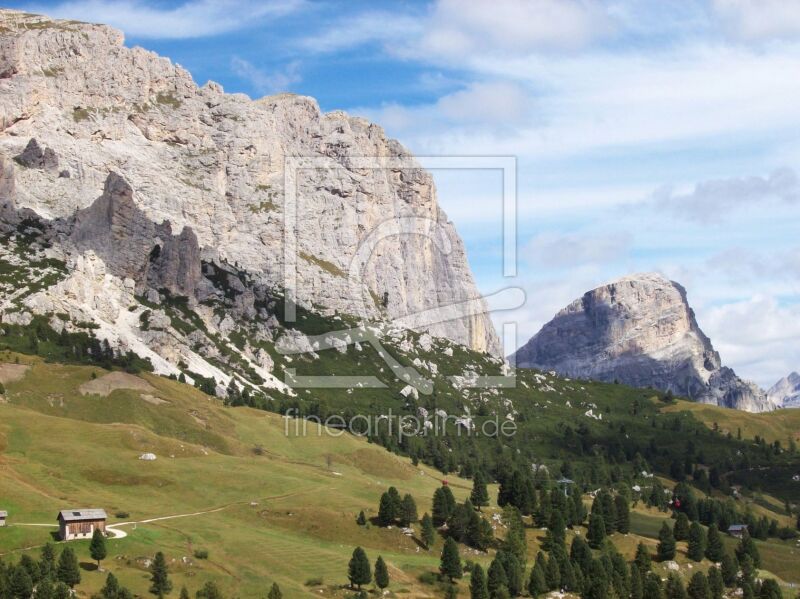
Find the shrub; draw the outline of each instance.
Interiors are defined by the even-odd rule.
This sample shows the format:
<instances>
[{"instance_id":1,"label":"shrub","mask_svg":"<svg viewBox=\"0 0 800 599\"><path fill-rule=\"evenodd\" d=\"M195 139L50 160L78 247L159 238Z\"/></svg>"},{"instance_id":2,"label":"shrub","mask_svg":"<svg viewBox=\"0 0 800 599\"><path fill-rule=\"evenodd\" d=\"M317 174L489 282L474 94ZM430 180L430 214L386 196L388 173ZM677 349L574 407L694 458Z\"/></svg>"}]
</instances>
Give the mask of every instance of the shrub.
<instances>
[{"instance_id":1,"label":"shrub","mask_svg":"<svg viewBox=\"0 0 800 599\"><path fill-rule=\"evenodd\" d=\"M198 549L194 551L194 557L198 559L202 559L203 560L208 559L209 555L209 551L206 549Z\"/></svg>"},{"instance_id":2,"label":"shrub","mask_svg":"<svg viewBox=\"0 0 800 599\"><path fill-rule=\"evenodd\" d=\"M324 583L324 579L321 577L313 577L305 581L305 586L309 587L322 586Z\"/></svg>"},{"instance_id":3,"label":"shrub","mask_svg":"<svg viewBox=\"0 0 800 599\"><path fill-rule=\"evenodd\" d=\"M130 517L130 513L126 511L119 511L115 513L115 517L121 519L126 519Z\"/></svg>"}]
</instances>

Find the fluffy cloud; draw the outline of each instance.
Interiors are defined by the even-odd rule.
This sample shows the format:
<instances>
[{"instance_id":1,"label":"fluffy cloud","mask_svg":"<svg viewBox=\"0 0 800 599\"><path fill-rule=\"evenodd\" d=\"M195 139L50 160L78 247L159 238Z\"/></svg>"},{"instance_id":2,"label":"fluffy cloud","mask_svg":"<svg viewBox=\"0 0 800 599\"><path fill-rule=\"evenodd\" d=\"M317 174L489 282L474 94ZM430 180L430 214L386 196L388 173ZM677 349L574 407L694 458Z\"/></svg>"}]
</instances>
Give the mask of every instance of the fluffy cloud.
<instances>
[{"instance_id":1,"label":"fluffy cloud","mask_svg":"<svg viewBox=\"0 0 800 599\"><path fill-rule=\"evenodd\" d=\"M623 232L612 235L589 234L581 233L563 234L548 232L532 238L523 249L521 258L528 260L536 265L552 268L568 268L590 264L606 264L619 260L631 249L632 238L629 233Z\"/></svg>"},{"instance_id":2,"label":"fluffy cloud","mask_svg":"<svg viewBox=\"0 0 800 599\"><path fill-rule=\"evenodd\" d=\"M712 5L717 16L721 21L729 34L743 41L761 41L773 39L786 39L800 37L800 3L784 0L714 0Z\"/></svg>"},{"instance_id":3,"label":"fluffy cloud","mask_svg":"<svg viewBox=\"0 0 800 599\"><path fill-rule=\"evenodd\" d=\"M271 0L261 1L247 0L243 1L225 0L192 0L171 9L145 0L73 0L47 6L32 4L27 7L29 11L44 13L54 17L69 18L109 24L123 30L126 34L134 37L150 39L176 39L200 37L217 35L253 26L264 19L280 17L296 11L305 4L305 0Z\"/></svg>"},{"instance_id":4,"label":"fluffy cloud","mask_svg":"<svg viewBox=\"0 0 800 599\"><path fill-rule=\"evenodd\" d=\"M663 188L655 193L654 202L657 207L682 218L704 222L720 222L737 209L776 200L789 204L797 204L800 200L800 181L794 170L782 167L766 177L753 176L744 178L735 178L712 180L699 183L689 193L676 193L670 188Z\"/></svg>"},{"instance_id":5,"label":"fluffy cloud","mask_svg":"<svg viewBox=\"0 0 800 599\"><path fill-rule=\"evenodd\" d=\"M292 61L281 71L268 72L235 55L231 61L231 68L236 75L245 80L258 92L264 94L270 94L288 91L291 86L301 80L299 72L300 65L299 61Z\"/></svg>"}]
</instances>

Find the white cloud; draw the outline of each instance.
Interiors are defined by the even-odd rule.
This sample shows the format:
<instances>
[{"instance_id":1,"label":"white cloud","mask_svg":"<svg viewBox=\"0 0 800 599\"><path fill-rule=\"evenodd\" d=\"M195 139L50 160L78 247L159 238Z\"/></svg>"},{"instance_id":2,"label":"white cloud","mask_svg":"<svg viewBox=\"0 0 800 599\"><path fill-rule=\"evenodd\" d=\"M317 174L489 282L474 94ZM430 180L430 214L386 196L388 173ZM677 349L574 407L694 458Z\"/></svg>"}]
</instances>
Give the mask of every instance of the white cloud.
<instances>
[{"instance_id":1,"label":"white cloud","mask_svg":"<svg viewBox=\"0 0 800 599\"><path fill-rule=\"evenodd\" d=\"M378 42L387 46L416 35L421 31L422 25L420 19L407 15L376 11L347 16L338 21L327 25L324 29L299 40L298 44L303 50L313 52L335 52L352 48L374 42Z\"/></svg>"},{"instance_id":2,"label":"white cloud","mask_svg":"<svg viewBox=\"0 0 800 599\"><path fill-rule=\"evenodd\" d=\"M741 207L752 207L776 200L789 204L800 203L800 181L794 170L782 167L766 177L754 176L743 178L735 178L711 180L696 184L693 190L687 193L676 193L672 188L662 188L655 193L653 202L657 208L671 213L681 218L706 222L721 222Z\"/></svg>"},{"instance_id":3,"label":"white cloud","mask_svg":"<svg viewBox=\"0 0 800 599\"><path fill-rule=\"evenodd\" d=\"M605 264L614 262L625 256L631 247L632 237L629 233L621 232L614 234L596 234L578 233L562 234L551 232L545 232L531 239L522 250L522 257L540 266L565 269L590 264Z\"/></svg>"},{"instance_id":4,"label":"white cloud","mask_svg":"<svg viewBox=\"0 0 800 599\"><path fill-rule=\"evenodd\" d=\"M286 91L294 84L302 80L299 71L300 65L299 61L293 61L287 64L283 70L279 71L268 72L255 66L250 62L235 55L231 60L231 68L236 75L245 80L258 92L264 94L272 94Z\"/></svg>"},{"instance_id":5,"label":"white cloud","mask_svg":"<svg viewBox=\"0 0 800 599\"><path fill-rule=\"evenodd\" d=\"M792 0L714 0L712 5L717 16L722 22L728 33L741 40L750 42L800 37L800 3Z\"/></svg>"},{"instance_id":6,"label":"white cloud","mask_svg":"<svg viewBox=\"0 0 800 599\"><path fill-rule=\"evenodd\" d=\"M32 4L27 7L29 11L44 13L54 17L65 18L108 24L123 30L129 36L151 39L178 39L211 36L230 32L252 26L265 19L281 17L296 11L305 4L305 0L269 0L263 1L247 0L243 1L227 0L191 0L173 8L167 8L145 0L73 0L51 5Z\"/></svg>"}]
</instances>

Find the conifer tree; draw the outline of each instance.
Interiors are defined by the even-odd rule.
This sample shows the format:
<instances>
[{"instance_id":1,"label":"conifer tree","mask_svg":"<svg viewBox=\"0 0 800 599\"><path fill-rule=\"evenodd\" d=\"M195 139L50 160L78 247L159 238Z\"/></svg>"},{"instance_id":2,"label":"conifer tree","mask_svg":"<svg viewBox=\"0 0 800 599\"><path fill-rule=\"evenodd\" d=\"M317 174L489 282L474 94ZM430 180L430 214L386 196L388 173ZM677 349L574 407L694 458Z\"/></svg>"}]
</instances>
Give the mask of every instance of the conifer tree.
<instances>
[{"instance_id":1,"label":"conifer tree","mask_svg":"<svg viewBox=\"0 0 800 599\"><path fill-rule=\"evenodd\" d=\"M725 587L723 579L719 568L715 566L711 566L708 571L708 575L707 575L709 587L712 599L722 599Z\"/></svg>"},{"instance_id":2,"label":"conifer tree","mask_svg":"<svg viewBox=\"0 0 800 599\"><path fill-rule=\"evenodd\" d=\"M719 530L713 521L708 530L706 547L705 552L705 557L716 563L723 560L725 552L721 536Z\"/></svg>"},{"instance_id":3,"label":"conifer tree","mask_svg":"<svg viewBox=\"0 0 800 599\"><path fill-rule=\"evenodd\" d=\"M462 577L462 570L460 557L457 544L452 537L448 537L445 542L441 556L440 565L440 571L443 576L447 577L451 584L454 580Z\"/></svg>"},{"instance_id":4,"label":"conifer tree","mask_svg":"<svg viewBox=\"0 0 800 599\"><path fill-rule=\"evenodd\" d=\"M472 569L470 579L470 599L489 599L486 577L482 568L479 564L475 564Z\"/></svg>"},{"instance_id":5,"label":"conifer tree","mask_svg":"<svg viewBox=\"0 0 800 599\"><path fill-rule=\"evenodd\" d=\"M675 521L673 529L673 535L676 541L686 541L689 537L689 528L690 524L687 515L683 512L678 512Z\"/></svg>"},{"instance_id":6,"label":"conifer tree","mask_svg":"<svg viewBox=\"0 0 800 599\"><path fill-rule=\"evenodd\" d=\"M745 586L752 586L755 580L756 574L757 571L752 559L749 554L744 554L739 560L739 566L741 573L739 583L743 590Z\"/></svg>"},{"instance_id":7,"label":"conifer tree","mask_svg":"<svg viewBox=\"0 0 800 599\"><path fill-rule=\"evenodd\" d=\"M657 553L659 561L666 561L674 559L676 552L676 545L672 530L665 520L659 532L659 542L657 548Z\"/></svg>"},{"instance_id":8,"label":"conifer tree","mask_svg":"<svg viewBox=\"0 0 800 599\"><path fill-rule=\"evenodd\" d=\"M52 580L48 577L44 577L36 586L36 590L35 599L53 599L55 591ZM0 589L2 588L0 585Z\"/></svg>"},{"instance_id":9,"label":"conifer tree","mask_svg":"<svg viewBox=\"0 0 800 599\"><path fill-rule=\"evenodd\" d=\"M381 555L378 557L375 564L374 573L375 584L382 590L389 586L389 575L387 567Z\"/></svg>"},{"instance_id":10,"label":"conifer tree","mask_svg":"<svg viewBox=\"0 0 800 599\"><path fill-rule=\"evenodd\" d=\"M356 521L358 525L363 526L367 525L367 519L364 511L362 510L361 509L358 516Z\"/></svg>"},{"instance_id":11,"label":"conifer tree","mask_svg":"<svg viewBox=\"0 0 800 599\"><path fill-rule=\"evenodd\" d=\"M630 599L643 599L643 581L641 572L635 562L632 562L630 566L630 572L631 590Z\"/></svg>"},{"instance_id":12,"label":"conifer tree","mask_svg":"<svg viewBox=\"0 0 800 599\"><path fill-rule=\"evenodd\" d=\"M435 541L435 531L432 520L429 514L426 512L423 516L421 522L421 537L426 549L430 549Z\"/></svg>"},{"instance_id":13,"label":"conifer tree","mask_svg":"<svg viewBox=\"0 0 800 599\"><path fill-rule=\"evenodd\" d=\"M189 593L187 588L185 587L187 586L183 586L180 592L179 599L190 599Z\"/></svg>"},{"instance_id":14,"label":"conifer tree","mask_svg":"<svg viewBox=\"0 0 800 599\"><path fill-rule=\"evenodd\" d=\"M775 579L765 579L761 585L758 598L761 599L782 599L782 592L780 587Z\"/></svg>"},{"instance_id":15,"label":"conifer tree","mask_svg":"<svg viewBox=\"0 0 800 599\"><path fill-rule=\"evenodd\" d=\"M452 492L448 486L441 486L434 491L432 514L434 526L443 526L451 516L455 508L456 504L455 499Z\"/></svg>"},{"instance_id":16,"label":"conifer tree","mask_svg":"<svg viewBox=\"0 0 800 599\"><path fill-rule=\"evenodd\" d=\"M614 502L616 513L616 530L623 534L627 534L630 530L630 507L627 498L622 495L616 495L614 498Z\"/></svg>"},{"instance_id":17,"label":"conifer tree","mask_svg":"<svg viewBox=\"0 0 800 599\"><path fill-rule=\"evenodd\" d=\"M587 572L593 557L591 550L588 544L582 536L575 536L571 545L569 557L572 562L580 567L583 572Z\"/></svg>"},{"instance_id":18,"label":"conifer tree","mask_svg":"<svg viewBox=\"0 0 800 599\"><path fill-rule=\"evenodd\" d=\"M747 530L745 530L738 546L736 549L736 554L740 564L744 555L748 555L751 559L755 568L759 568L761 563L759 553L756 544L750 536Z\"/></svg>"},{"instance_id":19,"label":"conifer tree","mask_svg":"<svg viewBox=\"0 0 800 599\"><path fill-rule=\"evenodd\" d=\"M528 591L531 596L535 598L547 592L548 590L545 571L546 567L546 560L543 553L540 551L537 555L530 577L528 585Z\"/></svg>"},{"instance_id":20,"label":"conifer tree","mask_svg":"<svg viewBox=\"0 0 800 599\"><path fill-rule=\"evenodd\" d=\"M689 533L687 554L690 559L696 562L702 561L705 551L705 534L701 525L697 522L693 522L690 527Z\"/></svg>"},{"instance_id":21,"label":"conifer tree","mask_svg":"<svg viewBox=\"0 0 800 599\"><path fill-rule=\"evenodd\" d=\"M9 593L9 597L16 599L28 599L33 594L33 582L26 568L20 564L11 568L8 584Z\"/></svg>"},{"instance_id":22,"label":"conifer tree","mask_svg":"<svg viewBox=\"0 0 800 599\"><path fill-rule=\"evenodd\" d=\"M48 542L43 546L39 566L43 578L49 578L55 575L56 569L56 563L55 550L52 543Z\"/></svg>"},{"instance_id":23,"label":"conifer tree","mask_svg":"<svg viewBox=\"0 0 800 599\"><path fill-rule=\"evenodd\" d=\"M372 580L370 565L369 561L365 552L361 547L356 547L353 552L351 559L348 566L348 577L352 586L356 586L360 590L362 585L367 584Z\"/></svg>"},{"instance_id":24,"label":"conifer tree","mask_svg":"<svg viewBox=\"0 0 800 599\"><path fill-rule=\"evenodd\" d=\"M388 526L393 523L396 515L394 503L392 498L388 492L384 492L381 496L379 504L378 515L378 523L382 526Z\"/></svg>"},{"instance_id":25,"label":"conifer tree","mask_svg":"<svg viewBox=\"0 0 800 599\"><path fill-rule=\"evenodd\" d=\"M641 541L637 546L637 548L634 560L642 574L649 572L652 566L652 561L650 553L646 546Z\"/></svg>"},{"instance_id":26,"label":"conifer tree","mask_svg":"<svg viewBox=\"0 0 800 599\"><path fill-rule=\"evenodd\" d=\"M609 582L607 572L601 561L597 559L593 559L588 572L587 572L583 590L581 595L582 599L606 599L610 596L609 589Z\"/></svg>"},{"instance_id":27,"label":"conifer tree","mask_svg":"<svg viewBox=\"0 0 800 599\"><path fill-rule=\"evenodd\" d=\"M95 528L90 545L90 554L93 560L97 561L98 569L100 568L100 562L107 557L107 551L105 535L98 529Z\"/></svg>"},{"instance_id":28,"label":"conifer tree","mask_svg":"<svg viewBox=\"0 0 800 599\"><path fill-rule=\"evenodd\" d=\"M501 589L505 589L507 593L508 579L504 568L500 560L494 559L490 565L487 578L487 587L491 598L496 599L498 595L502 592Z\"/></svg>"},{"instance_id":29,"label":"conifer tree","mask_svg":"<svg viewBox=\"0 0 800 599\"><path fill-rule=\"evenodd\" d=\"M663 595L661 580L659 576L652 572L650 572L644 577L643 586L643 599L662 599Z\"/></svg>"},{"instance_id":30,"label":"conifer tree","mask_svg":"<svg viewBox=\"0 0 800 599\"><path fill-rule=\"evenodd\" d=\"M160 598L169 593L172 589L172 584L169 578L167 565L165 557L163 553L159 551L155 555L154 559L150 567L151 578L150 579L151 583L150 592Z\"/></svg>"},{"instance_id":31,"label":"conifer tree","mask_svg":"<svg viewBox=\"0 0 800 599\"><path fill-rule=\"evenodd\" d=\"M211 581L207 581L204 585L196 594L196 599L223 599L222 593L218 587L215 583Z\"/></svg>"},{"instance_id":32,"label":"conifer tree","mask_svg":"<svg viewBox=\"0 0 800 599\"><path fill-rule=\"evenodd\" d=\"M413 498L410 494L406 494L401 501L399 517L402 525L407 527L418 520L417 506Z\"/></svg>"},{"instance_id":33,"label":"conifer tree","mask_svg":"<svg viewBox=\"0 0 800 599\"><path fill-rule=\"evenodd\" d=\"M705 575L701 572L696 572L691 578L687 588L687 594L690 599L711 599L708 581Z\"/></svg>"},{"instance_id":34,"label":"conifer tree","mask_svg":"<svg viewBox=\"0 0 800 599\"><path fill-rule=\"evenodd\" d=\"M485 479L481 471L479 470L473 475L473 487L470 495L470 499L473 505L480 510L480 508L489 505L489 497Z\"/></svg>"},{"instance_id":35,"label":"conifer tree","mask_svg":"<svg viewBox=\"0 0 800 599\"><path fill-rule=\"evenodd\" d=\"M56 579L71 588L80 583L81 577L77 558L71 547L67 546L61 553L58 562L56 574Z\"/></svg>"},{"instance_id":36,"label":"conifer tree","mask_svg":"<svg viewBox=\"0 0 800 599\"><path fill-rule=\"evenodd\" d=\"M113 573L109 573L106 579L105 586L101 589L100 594L103 599L117 599L118 594L120 589L119 584L117 579Z\"/></svg>"},{"instance_id":37,"label":"conifer tree","mask_svg":"<svg viewBox=\"0 0 800 599\"><path fill-rule=\"evenodd\" d=\"M555 556L551 554L547 561L545 572L545 576L548 589L552 591L559 589L561 584L560 575L560 568L557 560Z\"/></svg>"},{"instance_id":38,"label":"conifer tree","mask_svg":"<svg viewBox=\"0 0 800 599\"><path fill-rule=\"evenodd\" d=\"M668 576L665 588L665 599L687 599L687 594L683 583L679 575L673 572Z\"/></svg>"},{"instance_id":39,"label":"conifer tree","mask_svg":"<svg viewBox=\"0 0 800 599\"><path fill-rule=\"evenodd\" d=\"M282 592L279 587L277 583L273 582L273 583L268 594L268 599L282 599Z\"/></svg>"},{"instance_id":40,"label":"conifer tree","mask_svg":"<svg viewBox=\"0 0 800 599\"><path fill-rule=\"evenodd\" d=\"M604 519L602 515L598 513L591 513L589 517L589 524L587 537L590 547L597 549L602 545L602 543L606 536L606 529Z\"/></svg>"},{"instance_id":41,"label":"conifer tree","mask_svg":"<svg viewBox=\"0 0 800 599\"><path fill-rule=\"evenodd\" d=\"M53 599L72 599L72 592L69 586L62 582L58 582L53 588Z\"/></svg>"},{"instance_id":42,"label":"conifer tree","mask_svg":"<svg viewBox=\"0 0 800 599\"><path fill-rule=\"evenodd\" d=\"M738 572L738 565L736 561L729 551L724 551L721 562L721 572L724 583L727 587L731 587L735 585Z\"/></svg>"},{"instance_id":43,"label":"conifer tree","mask_svg":"<svg viewBox=\"0 0 800 599\"><path fill-rule=\"evenodd\" d=\"M504 508L503 519L507 527L507 532L505 540L504 547L507 551L515 555L522 566L524 567L527 561L527 545L525 527L522 517L519 510L512 506Z\"/></svg>"}]
</instances>

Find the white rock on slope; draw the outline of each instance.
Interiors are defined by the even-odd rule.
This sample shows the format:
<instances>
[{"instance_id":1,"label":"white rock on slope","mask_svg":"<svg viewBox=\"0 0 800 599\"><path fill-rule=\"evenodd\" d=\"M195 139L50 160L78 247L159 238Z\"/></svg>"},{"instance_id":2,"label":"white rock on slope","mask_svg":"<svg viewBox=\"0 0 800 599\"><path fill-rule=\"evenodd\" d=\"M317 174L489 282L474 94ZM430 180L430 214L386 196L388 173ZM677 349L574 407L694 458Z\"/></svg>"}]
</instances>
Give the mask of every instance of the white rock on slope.
<instances>
[{"instance_id":1,"label":"white rock on slope","mask_svg":"<svg viewBox=\"0 0 800 599\"><path fill-rule=\"evenodd\" d=\"M432 177L420 168L396 169L397 158L415 164L406 150L374 124L339 112L323 114L314 99L284 94L253 101L241 94L224 94L217 83L197 87L187 71L148 50L124 47L122 33L107 26L58 21L3 9L0 13L0 129L0 153L19 156L33 139L48 152L48 165L57 163L59 168L17 168L16 203L49 219L68 218L100 197L110 171L118 173L133 188L135 206L154 223L168 222L176 233L190 226L200 248L209 248L266 283L283 286L284 157L291 156L327 158L338 168L303 171L298 181L298 301L350 313L393 318L479 296L459 237L437 202ZM387 237L378 244L361 271L368 292L348 280L350 265L364 236L386 221L400 222L403 217L421 218L440 227L452 247L447 256L423 236L413 234ZM478 350L499 351L499 341L487 314L422 327L439 336L447 337ZM359 168L352 157L374 157L375 168ZM378 303L386 292L389 304L383 309Z\"/></svg>"},{"instance_id":2,"label":"white rock on slope","mask_svg":"<svg viewBox=\"0 0 800 599\"><path fill-rule=\"evenodd\" d=\"M610 381L616 380L637 387L652 387L708 403L751 411L771 411L775 406L757 386L741 379L730 369L722 366L719 355L698 325L688 302L684 288L658 274L648 273L623 278L588 292L562 310L516 353L517 366L558 371L562 376Z\"/></svg>"}]
</instances>

